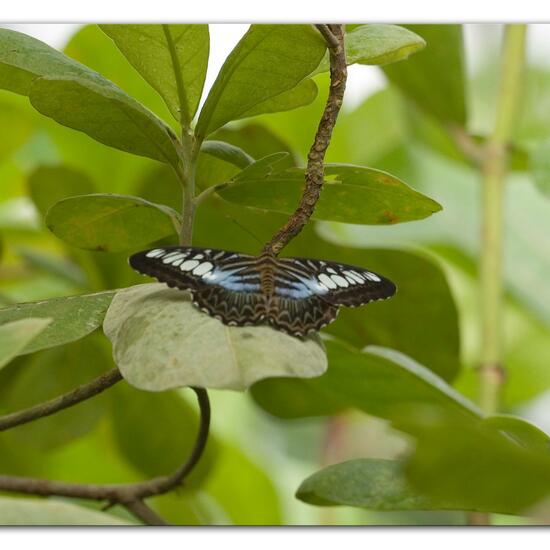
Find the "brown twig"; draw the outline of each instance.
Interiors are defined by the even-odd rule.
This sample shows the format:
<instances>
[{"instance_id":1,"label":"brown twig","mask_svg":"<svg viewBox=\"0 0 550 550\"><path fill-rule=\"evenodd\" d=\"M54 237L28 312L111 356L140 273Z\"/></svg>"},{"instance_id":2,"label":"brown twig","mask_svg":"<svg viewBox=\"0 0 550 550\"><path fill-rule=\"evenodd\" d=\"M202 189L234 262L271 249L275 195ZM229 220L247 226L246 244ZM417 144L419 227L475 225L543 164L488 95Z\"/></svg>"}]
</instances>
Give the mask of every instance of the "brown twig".
<instances>
[{"instance_id":1,"label":"brown twig","mask_svg":"<svg viewBox=\"0 0 550 550\"><path fill-rule=\"evenodd\" d=\"M303 228L313 213L321 192L324 181L324 159L343 100L347 77L347 68L344 41L344 25L317 25L316 27L326 40L329 47L330 59L330 86L328 98L315 137L314 142L308 154L308 161L305 176L305 186L298 207L285 224L264 247L263 254L277 255Z\"/></svg>"},{"instance_id":2,"label":"brown twig","mask_svg":"<svg viewBox=\"0 0 550 550\"><path fill-rule=\"evenodd\" d=\"M135 515L140 519L145 520L146 515L144 505L139 502L146 498L165 493L180 485L193 469L201 457L206 445L209 431L210 419L210 407L207 392L201 388L192 388L196 393L200 410L200 425L195 445L191 454L184 464L172 474L167 476L161 476L137 483L111 484L90 484L65 482L26 477L0 475L0 491L15 492L33 495L48 496L58 496L96 500L105 500L111 503L124 505Z\"/></svg>"},{"instance_id":3,"label":"brown twig","mask_svg":"<svg viewBox=\"0 0 550 550\"><path fill-rule=\"evenodd\" d=\"M152 525L156 526L165 525L170 525L157 514L142 500L137 500L132 502L126 503L125 506L134 516L140 519L147 525Z\"/></svg>"},{"instance_id":4,"label":"brown twig","mask_svg":"<svg viewBox=\"0 0 550 550\"><path fill-rule=\"evenodd\" d=\"M66 408L73 406L102 392L115 384L123 378L118 369L114 368L88 383L84 384L65 394L24 410L5 415L0 417L0 432L9 429L55 413Z\"/></svg>"}]
</instances>

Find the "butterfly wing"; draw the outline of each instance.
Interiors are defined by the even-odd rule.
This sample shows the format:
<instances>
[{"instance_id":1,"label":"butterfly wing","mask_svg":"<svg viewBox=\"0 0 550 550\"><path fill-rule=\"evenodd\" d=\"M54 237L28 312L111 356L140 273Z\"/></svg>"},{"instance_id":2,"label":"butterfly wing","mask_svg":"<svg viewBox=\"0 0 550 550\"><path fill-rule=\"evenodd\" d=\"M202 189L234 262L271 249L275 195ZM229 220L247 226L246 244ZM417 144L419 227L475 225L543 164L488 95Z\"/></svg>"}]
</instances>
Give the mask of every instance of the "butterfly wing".
<instances>
[{"instance_id":1,"label":"butterfly wing","mask_svg":"<svg viewBox=\"0 0 550 550\"><path fill-rule=\"evenodd\" d=\"M190 291L195 305L210 315L230 325L241 325L258 324L265 316L265 304L260 289L260 278L254 257L229 251L191 247L164 247L140 252L130 257L129 263L136 271L156 278L172 287Z\"/></svg>"},{"instance_id":2,"label":"butterfly wing","mask_svg":"<svg viewBox=\"0 0 550 550\"><path fill-rule=\"evenodd\" d=\"M202 288L206 285L217 285L231 290L244 291L256 288L254 277L245 272L253 263L253 257L228 251L195 247L186 247L174 246L143 251L132 255L129 259L130 266L140 273L154 277L172 287L176 287L185 290L194 290Z\"/></svg>"},{"instance_id":3,"label":"butterfly wing","mask_svg":"<svg viewBox=\"0 0 550 550\"><path fill-rule=\"evenodd\" d=\"M339 307L331 305L321 299L317 296L313 296L303 299L292 299L275 295L270 302L270 306L267 312L267 319L270 325L279 330L281 330L295 336L305 336L310 333L315 332L332 322L337 316Z\"/></svg>"},{"instance_id":4,"label":"butterfly wing","mask_svg":"<svg viewBox=\"0 0 550 550\"><path fill-rule=\"evenodd\" d=\"M360 267L334 262L301 258L283 258L279 260L285 275L285 280L281 288L286 284L293 284L297 294L310 295L315 295L328 304L335 306L357 307L373 301L386 299L394 295L397 290L395 284L388 279L374 272Z\"/></svg>"}]
</instances>

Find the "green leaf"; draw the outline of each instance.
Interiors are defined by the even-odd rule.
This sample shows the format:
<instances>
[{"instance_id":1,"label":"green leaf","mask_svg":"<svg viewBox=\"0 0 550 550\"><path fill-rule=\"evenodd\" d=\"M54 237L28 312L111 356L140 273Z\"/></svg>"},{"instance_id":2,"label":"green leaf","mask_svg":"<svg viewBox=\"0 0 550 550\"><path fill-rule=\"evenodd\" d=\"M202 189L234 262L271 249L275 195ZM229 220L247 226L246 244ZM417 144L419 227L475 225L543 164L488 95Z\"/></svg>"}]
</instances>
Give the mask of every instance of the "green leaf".
<instances>
[{"instance_id":1,"label":"green leaf","mask_svg":"<svg viewBox=\"0 0 550 550\"><path fill-rule=\"evenodd\" d=\"M80 171L64 165L57 166L38 166L29 176L28 183L30 195L40 213L44 216L49 208L57 202L70 196L91 194L96 191L94 184L87 175Z\"/></svg>"},{"instance_id":2,"label":"green leaf","mask_svg":"<svg viewBox=\"0 0 550 550\"><path fill-rule=\"evenodd\" d=\"M178 468L191 453L196 440L199 422L195 404L189 405L183 397L175 392L156 393L140 391L126 384L118 384L109 394L112 411L113 430L117 446L125 458L145 476L150 477L170 474ZM218 442L212 433L208 439L206 450L197 466L186 480L185 486L193 489L200 485L212 468L213 463L219 452Z\"/></svg>"},{"instance_id":3,"label":"green leaf","mask_svg":"<svg viewBox=\"0 0 550 550\"><path fill-rule=\"evenodd\" d=\"M107 194L92 194L64 199L50 208L46 216L46 225L56 236L71 245L83 249L110 252L119 252L145 245L178 232L180 222L178 213L166 206L155 204L137 197Z\"/></svg>"},{"instance_id":4,"label":"green leaf","mask_svg":"<svg viewBox=\"0 0 550 550\"><path fill-rule=\"evenodd\" d=\"M431 113L443 122L453 122L463 126L466 120L465 91L465 78L462 30L460 25L429 25L406 25L406 28L416 33L426 41L427 47L408 61L384 67L384 71L389 80L423 109Z\"/></svg>"},{"instance_id":5,"label":"green leaf","mask_svg":"<svg viewBox=\"0 0 550 550\"><path fill-rule=\"evenodd\" d=\"M15 105L6 103L0 103L0 126L2 129L2 134L0 137L0 160L3 161L9 158L9 156L28 140L32 133L33 127L30 117L24 110Z\"/></svg>"},{"instance_id":6,"label":"green leaf","mask_svg":"<svg viewBox=\"0 0 550 550\"><path fill-rule=\"evenodd\" d=\"M68 283L77 287L84 287L86 284L86 277L84 272L78 265L73 262L52 254L40 252L38 250L25 247L17 247L17 252L26 264L39 271L50 274L60 279L64 279Z\"/></svg>"},{"instance_id":7,"label":"green leaf","mask_svg":"<svg viewBox=\"0 0 550 550\"><path fill-rule=\"evenodd\" d=\"M433 200L415 191L397 178L387 173L375 169L356 166L331 164L325 167L325 184L312 218L316 219L356 224L392 224L421 219L441 210L441 206ZM269 175L252 173L241 173L225 188L218 192L226 200L249 206L289 214L293 212L298 204L304 184L304 169L289 169Z\"/></svg>"},{"instance_id":8,"label":"green leaf","mask_svg":"<svg viewBox=\"0 0 550 550\"><path fill-rule=\"evenodd\" d=\"M347 64L351 65L356 63L364 65L384 65L406 59L411 55L423 49L426 45L425 40L410 30L401 26L385 24L367 24L358 27L345 34L345 41ZM328 71L330 67L328 52L314 74Z\"/></svg>"},{"instance_id":9,"label":"green leaf","mask_svg":"<svg viewBox=\"0 0 550 550\"><path fill-rule=\"evenodd\" d=\"M67 345L46 350L18 359L16 364L6 374L9 380L3 379L2 413L21 410L59 396L93 379L102 374L109 359L100 340L95 335ZM106 410L105 396L97 396L74 407L42 419L38 422L31 422L14 430L0 434L0 443L12 449L18 449L21 454L30 453L47 452L65 445L86 435L95 427Z\"/></svg>"},{"instance_id":10,"label":"green leaf","mask_svg":"<svg viewBox=\"0 0 550 550\"><path fill-rule=\"evenodd\" d=\"M292 110L312 103L316 98L318 94L318 88L315 82L310 79L302 81L293 88L259 103L241 114L238 118L246 118L264 114L273 113Z\"/></svg>"},{"instance_id":11,"label":"green leaf","mask_svg":"<svg viewBox=\"0 0 550 550\"><path fill-rule=\"evenodd\" d=\"M518 443L528 448L540 451L547 453L550 452L550 437L544 432L532 424L519 417L501 414L487 417L483 419L483 424L505 433L514 439Z\"/></svg>"},{"instance_id":12,"label":"green leaf","mask_svg":"<svg viewBox=\"0 0 550 550\"><path fill-rule=\"evenodd\" d=\"M132 97L152 111L162 120L168 123L173 122L172 116L164 100L158 93L133 67L111 38L96 24L89 24L81 27L71 37L63 50L66 55L95 71L114 83Z\"/></svg>"},{"instance_id":13,"label":"green leaf","mask_svg":"<svg viewBox=\"0 0 550 550\"><path fill-rule=\"evenodd\" d=\"M241 449L234 445L226 443L222 448L212 472L205 478L204 489L210 497L214 498L223 508L235 525L256 525L261 526L282 524L280 499L273 479L263 467L245 454Z\"/></svg>"},{"instance_id":14,"label":"green leaf","mask_svg":"<svg viewBox=\"0 0 550 550\"><path fill-rule=\"evenodd\" d=\"M128 60L143 77L163 98L175 119L179 122L183 120L187 126L192 119L197 109L205 80L209 53L209 38L208 25L191 24L187 25L133 25L127 24L119 25L103 25L99 27L111 37Z\"/></svg>"},{"instance_id":15,"label":"green leaf","mask_svg":"<svg viewBox=\"0 0 550 550\"><path fill-rule=\"evenodd\" d=\"M297 498L307 503L319 506L331 506L340 505L364 508L381 511L412 510L458 510L462 509L461 503L443 499L436 499L425 496L413 489L407 481L403 471L403 464L394 460L372 459L357 459L329 466L315 473L304 480L299 487L296 494Z\"/></svg>"},{"instance_id":16,"label":"green leaf","mask_svg":"<svg viewBox=\"0 0 550 550\"><path fill-rule=\"evenodd\" d=\"M481 414L475 406L449 386L431 371L404 355L395 351L375 346L369 346L361 353L335 341L327 341L326 345L329 364L327 372L316 379L302 380L279 379L262 381L253 386L252 395L259 405L272 414L285 418L329 415L353 407L372 415L392 421L401 429L404 421L420 406L432 406L436 410L468 419L477 417Z\"/></svg>"},{"instance_id":17,"label":"green leaf","mask_svg":"<svg viewBox=\"0 0 550 550\"><path fill-rule=\"evenodd\" d=\"M78 526L89 525L130 525L134 523L109 514L60 500L51 499L47 500L43 499L5 497L0 497L0 525L11 526L19 525L34 526L46 526L57 525L61 526L72 525Z\"/></svg>"},{"instance_id":18,"label":"green leaf","mask_svg":"<svg viewBox=\"0 0 550 550\"><path fill-rule=\"evenodd\" d=\"M212 139L225 141L242 149L254 159L259 159L271 154L275 151L284 151L289 154L284 162L282 162L283 168L287 168L296 165L296 159L293 151L287 142L274 132L262 124L254 123L249 123L245 124L241 124L238 129L225 128L218 131L212 136Z\"/></svg>"},{"instance_id":19,"label":"green leaf","mask_svg":"<svg viewBox=\"0 0 550 550\"><path fill-rule=\"evenodd\" d=\"M254 158L252 157L239 147L226 142L214 140L209 140L202 143L201 149L201 153L217 158L238 167L242 170L254 162Z\"/></svg>"},{"instance_id":20,"label":"green leaf","mask_svg":"<svg viewBox=\"0 0 550 550\"><path fill-rule=\"evenodd\" d=\"M115 292L110 290L99 293L77 296L58 298L31 303L19 304L0 309L0 324L31 318L41 318L49 321L45 330L25 346L22 352L28 354L43 349L62 345L82 338L100 326L108 306Z\"/></svg>"},{"instance_id":21,"label":"green leaf","mask_svg":"<svg viewBox=\"0 0 550 550\"><path fill-rule=\"evenodd\" d=\"M284 253L289 256L308 257L314 255L318 258L366 267L386 276L398 286L398 292L391 300L375 303L359 308L342 308L336 321L323 330L360 349L368 345L377 345L394 349L411 357L427 367L448 382L455 379L460 369L460 339L457 308L444 274L436 264L419 255L399 250L367 249L347 247L330 243L319 237L316 231L306 227L302 234L290 244Z\"/></svg>"},{"instance_id":22,"label":"green leaf","mask_svg":"<svg viewBox=\"0 0 550 550\"><path fill-rule=\"evenodd\" d=\"M228 122L254 114L259 114L258 105L293 89L317 67L326 49L325 43L321 36L311 25L253 25L237 45L225 62L209 94L198 120L196 131L197 135L204 137L210 134ZM274 110L272 104L267 111Z\"/></svg>"},{"instance_id":23,"label":"green leaf","mask_svg":"<svg viewBox=\"0 0 550 550\"><path fill-rule=\"evenodd\" d=\"M550 194L550 138L544 140L538 141L529 147L529 162L531 173L535 183L542 192L546 194Z\"/></svg>"},{"instance_id":24,"label":"green leaf","mask_svg":"<svg viewBox=\"0 0 550 550\"><path fill-rule=\"evenodd\" d=\"M416 447L406 466L406 475L412 485L424 494L437 499L443 498L461 501L463 509L525 515L528 510L550 494L550 454L547 449L526 447L486 422L460 422L452 418L416 417L412 413L409 422L414 423L418 435Z\"/></svg>"},{"instance_id":25,"label":"green leaf","mask_svg":"<svg viewBox=\"0 0 550 550\"><path fill-rule=\"evenodd\" d=\"M167 163L173 166L178 165L178 155L176 147L177 138L170 128L148 110L108 81L102 79L98 82L87 78L48 76L34 80L30 89L29 98L34 108L63 125L83 132L103 144L131 153Z\"/></svg>"},{"instance_id":26,"label":"green leaf","mask_svg":"<svg viewBox=\"0 0 550 550\"><path fill-rule=\"evenodd\" d=\"M326 370L326 359L324 351L318 340L311 338L304 340L292 337L266 326L242 327L230 327L203 313L193 306L187 293L167 288L161 284L149 284L132 287L117 293L105 317L104 330L113 345L113 356L125 379L136 388L152 391L157 391L186 386L243 390L259 379L277 376L290 376L307 377L318 376Z\"/></svg>"},{"instance_id":27,"label":"green leaf","mask_svg":"<svg viewBox=\"0 0 550 550\"><path fill-rule=\"evenodd\" d=\"M112 83L95 72L35 39L14 31L0 28L0 87L29 97L34 108L62 124L84 132L100 142L125 151L173 164L177 163L178 158L174 143L176 139L172 131L154 115Z\"/></svg>"},{"instance_id":28,"label":"green leaf","mask_svg":"<svg viewBox=\"0 0 550 550\"><path fill-rule=\"evenodd\" d=\"M45 330L52 320L48 318L35 318L29 317L27 318L0 323L0 369L15 357L23 352L38 335ZM3 310L0 309L0 317Z\"/></svg>"}]
</instances>

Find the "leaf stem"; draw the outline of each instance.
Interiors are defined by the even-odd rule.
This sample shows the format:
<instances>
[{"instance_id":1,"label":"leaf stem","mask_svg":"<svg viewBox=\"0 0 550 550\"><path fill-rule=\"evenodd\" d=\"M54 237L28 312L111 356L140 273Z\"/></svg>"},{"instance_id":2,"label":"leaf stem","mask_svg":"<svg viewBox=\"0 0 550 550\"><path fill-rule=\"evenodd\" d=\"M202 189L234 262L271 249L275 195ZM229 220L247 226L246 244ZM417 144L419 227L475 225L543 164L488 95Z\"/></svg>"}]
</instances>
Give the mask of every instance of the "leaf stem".
<instances>
[{"instance_id":1,"label":"leaf stem","mask_svg":"<svg viewBox=\"0 0 550 550\"><path fill-rule=\"evenodd\" d=\"M33 407L9 414L0 417L0 432L53 414L59 411L75 405L100 393L107 389L122 379L120 372L117 368L114 368L95 379L74 389L67 393L37 405Z\"/></svg>"},{"instance_id":2,"label":"leaf stem","mask_svg":"<svg viewBox=\"0 0 550 550\"><path fill-rule=\"evenodd\" d=\"M139 519L155 525L165 521L160 518L142 502L145 498L166 493L183 483L199 461L205 449L209 432L211 411L207 391L201 388L191 388L196 393L200 411L200 425L193 450L182 466L170 475L158 477L136 483L104 484L74 483L18 476L0 475L0 491L15 492L33 495L48 496L58 496L96 500L105 500L112 504L120 504L128 508Z\"/></svg>"},{"instance_id":3,"label":"leaf stem","mask_svg":"<svg viewBox=\"0 0 550 550\"><path fill-rule=\"evenodd\" d=\"M180 163L176 172L183 188L182 209L182 221L179 238L180 245L191 246L192 242L194 219L197 204L195 198L195 185L196 165L198 153L200 145L194 136L191 130L187 128L182 128L182 134L180 159Z\"/></svg>"},{"instance_id":4,"label":"leaf stem","mask_svg":"<svg viewBox=\"0 0 550 550\"><path fill-rule=\"evenodd\" d=\"M483 217L481 237L482 243L480 273L481 313L482 321L481 337L482 341L479 374L479 404L488 415L498 411L504 382L504 369L502 363L502 300L503 206L504 186L509 160L509 146L518 110L522 80L521 75L524 64L526 25L505 25L501 81L497 104L495 127L485 146L482 165L483 185L482 205Z\"/></svg>"}]
</instances>

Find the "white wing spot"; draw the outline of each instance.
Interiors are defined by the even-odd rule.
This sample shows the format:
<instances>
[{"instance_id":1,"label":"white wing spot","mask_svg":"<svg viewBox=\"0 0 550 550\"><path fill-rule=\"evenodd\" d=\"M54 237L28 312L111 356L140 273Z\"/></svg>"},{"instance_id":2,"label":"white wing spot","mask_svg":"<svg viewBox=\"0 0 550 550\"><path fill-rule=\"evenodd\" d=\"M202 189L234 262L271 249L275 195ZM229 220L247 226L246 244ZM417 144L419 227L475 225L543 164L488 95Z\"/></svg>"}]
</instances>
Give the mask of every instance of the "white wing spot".
<instances>
[{"instance_id":1,"label":"white wing spot","mask_svg":"<svg viewBox=\"0 0 550 550\"><path fill-rule=\"evenodd\" d=\"M372 281L379 282L381 281L380 276L379 278L376 274L368 272L365 272L365 277L370 280Z\"/></svg>"},{"instance_id":2,"label":"white wing spot","mask_svg":"<svg viewBox=\"0 0 550 550\"><path fill-rule=\"evenodd\" d=\"M188 271L192 270L199 265L200 262L196 260L188 260L181 264L180 269L183 271Z\"/></svg>"},{"instance_id":3,"label":"white wing spot","mask_svg":"<svg viewBox=\"0 0 550 550\"><path fill-rule=\"evenodd\" d=\"M348 270L344 271L343 272L349 282L353 284L359 283L363 283L364 279L358 276L358 274L352 271L346 271Z\"/></svg>"},{"instance_id":4,"label":"white wing spot","mask_svg":"<svg viewBox=\"0 0 550 550\"><path fill-rule=\"evenodd\" d=\"M200 253L195 255L194 254L193 259L197 259L199 260L204 258L204 255Z\"/></svg>"},{"instance_id":5,"label":"white wing spot","mask_svg":"<svg viewBox=\"0 0 550 550\"><path fill-rule=\"evenodd\" d=\"M213 268L213 264L209 262L204 262L200 264L193 270L193 274L196 275L201 276L209 272Z\"/></svg>"},{"instance_id":6,"label":"white wing spot","mask_svg":"<svg viewBox=\"0 0 550 550\"><path fill-rule=\"evenodd\" d=\"M328 267L327 270L327 272L334 274L337 274L337 272L334 268L330 267Z\"/></svg>"},{"instance_id":7,"label":"white wing spot","mask_svg":"<svg viewBox=\"0 0 550 550\"><path fill-rule=\"evenodd\" d=\"M318 279L321 284L330 289L334 289L337 288L337 284L327 275L323 273L323 274L319 275Z\"/></svg>"},{"instance_id":8,"label":"white wing spot","mask_svg":"<svg viewBox=\"0 0 550 550\"><path fill-rule=\"evenodd\" d=\"M162 249L156 249L149 251L146 255L146 257L152 258L156 257L161 256L163 255L165 251Z\"/></svg>"},{"instance_id":9,"label":"white wing spot","mask_svg":"<svg viewBox=\"0 0 550 550\"><path fill-rule=\"evenodd\" d=\"M170 254L164 257L162 261L165 264L172 263L179 259L180 260L184 258L185 258L186 254L182 253L178 253L174 254Z\"/></svg>"},{"instance_id":10,"label":"white wing spot","mask_svg":"<svg viewBox=\"0 0 550 550\"><path fill-rule=\"evenodd\" d=\"M338 286L346 288L350 285L349 284L347 280L339 275L332 275L331 278Z\"/></svg>"},{"instance_id":11,"label":"white wing spot","mask_svg":"<svg viewBox=\"0 0 550 550\"><path fill-rule=\"evenodd\" d=\"M353 278L356 282L361 284L365 282L365 280L361 275L354 271L344 271L343 273L348 277L349 277Z\"/></svg>"}]
</instances>

